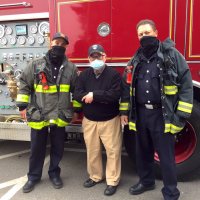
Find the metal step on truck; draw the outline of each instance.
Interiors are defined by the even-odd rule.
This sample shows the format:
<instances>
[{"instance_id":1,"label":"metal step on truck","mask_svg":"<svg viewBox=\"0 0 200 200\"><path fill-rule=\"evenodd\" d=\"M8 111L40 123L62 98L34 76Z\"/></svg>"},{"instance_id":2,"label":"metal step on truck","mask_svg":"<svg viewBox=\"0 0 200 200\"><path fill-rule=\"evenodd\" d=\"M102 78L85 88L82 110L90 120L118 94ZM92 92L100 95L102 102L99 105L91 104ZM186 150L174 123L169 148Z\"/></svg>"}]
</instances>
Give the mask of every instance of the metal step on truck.
<instances>
[{"instance_id":1,"label":"metal step on truck","mask_svg":"<svg viewBox=\"0 0 200 200\"><path fill-rule=\"evenodd\" d=\"M122 73L132 55L139 45L136 33L135 27L138 21L145 18L151 19L156 22L159 33L159 39L163 40L169 36L176 43L176 47L184 56L190 68L193 80L194 96L194 105L192 115L185 127L176 137L176 144L175 148L178 176L181 177L200 167L200 47L199 42L200 28L200 17L199 13L200 5L200 1L196 0L184 0L180 1L176 0L99 0L28 0L26 3L19 0L1 0L0 5L0 109L0 139L9 140L30 141L29 128L20 118L15 102L18 86L19 77L24 68L32 59L42 57L47 51L49 47L49 33L51 38L54 33L59 31L64 33L69 36L70 44L67 50L67 57L73 62L82 70L89 66L87 56L87 50L90 45L96 43L103 45L106 50L108 58L106 63ZM131 159L134 159L134 132L125 127L124 130L124 145ZM66 136L68 140L79 140L82 132L81 124L77 123L66 127ZM159 169L159 158L155 151L155 164Z\"/></svg>"}]
</instances>

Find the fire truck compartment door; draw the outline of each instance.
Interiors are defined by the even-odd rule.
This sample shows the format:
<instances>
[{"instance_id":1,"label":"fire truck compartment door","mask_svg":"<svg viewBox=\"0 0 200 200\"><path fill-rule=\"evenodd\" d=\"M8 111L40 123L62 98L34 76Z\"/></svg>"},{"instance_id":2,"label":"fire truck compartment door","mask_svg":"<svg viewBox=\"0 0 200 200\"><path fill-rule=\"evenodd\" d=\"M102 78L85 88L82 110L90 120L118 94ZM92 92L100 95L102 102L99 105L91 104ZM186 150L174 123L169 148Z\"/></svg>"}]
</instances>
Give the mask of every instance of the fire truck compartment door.
<instances>
[{"instance_id":1,"label":"fire truck compartment door","mask_svg":"<svg viewBox=\"0 0 200 200\"><path fill-rule=\"evenodd\" d=\"M53 20L56 28L53 30L51 26L51 34L57 31L61 32L65 34L69 37L69 46L67 49L67 54L73 61L78 62L87 62L88 53L88 49L90 45L95 44L100 44L104 46L106 52L108 57L111 56L111 11L111 0L83 0L85 1L77 0L56 0L54 6L55 9L54 12L51 12L50 19L51 23Z\"/></svg>"}]
</instances>

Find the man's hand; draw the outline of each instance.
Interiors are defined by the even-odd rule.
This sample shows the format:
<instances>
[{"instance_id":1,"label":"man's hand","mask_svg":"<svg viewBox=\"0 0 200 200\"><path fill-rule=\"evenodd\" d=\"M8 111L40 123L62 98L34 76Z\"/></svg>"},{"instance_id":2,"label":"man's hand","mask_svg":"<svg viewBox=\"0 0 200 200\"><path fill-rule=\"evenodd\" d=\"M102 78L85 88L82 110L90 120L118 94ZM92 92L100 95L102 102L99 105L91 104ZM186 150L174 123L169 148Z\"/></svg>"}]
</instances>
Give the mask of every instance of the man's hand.
<instances>
[{"instance_id":1,"label":"man's hand","mask_svg":"<svg viewBox=\"0 0 200 200\"><path fill-rule=\"evenodd\" d=\"M20 110L20 114L21 118L25 120L26 121L27 121L26 114L26 109L25 109L21 111Z\"/></svg>"},{"instance_id":2,"label":"man's hand","mask_svg":"<svg viewBox=\"0 0 200 200\"><path fill-rule=\"evenodd\" d=\"M91 103L92 103L93 99L93 92L90 92L82 98L83 103L85 101L86 104Z\"/></svg>"},{"instance_id":3,"label":"man's hand","mask_svg":"<svg viewBox=\"0 0 200 200\"><path fill-rule=\"evenodd\" d=\"M126 115L121 115L120 120L121 118L121 125L123 126L128 124L128 116Z\"/></svg>"}]
</instances>

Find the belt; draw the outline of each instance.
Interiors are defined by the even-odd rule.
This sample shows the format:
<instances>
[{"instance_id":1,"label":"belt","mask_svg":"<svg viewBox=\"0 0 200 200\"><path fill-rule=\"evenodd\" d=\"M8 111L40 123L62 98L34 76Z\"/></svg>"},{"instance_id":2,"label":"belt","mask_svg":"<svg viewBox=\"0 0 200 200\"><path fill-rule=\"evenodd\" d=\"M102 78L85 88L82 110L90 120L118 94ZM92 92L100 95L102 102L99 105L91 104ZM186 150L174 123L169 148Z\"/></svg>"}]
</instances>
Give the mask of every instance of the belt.
<instances>
[{"instance_id":1,"label":"belt","mask_svg":"<svg viewBox=\"0 0 200 200\"><path fill-rule=\"evenodd\" d=\"M162 107L162 105L160 104L144 104L144 107L147 109L157 109Z\"/></svg>"}]
</instances>

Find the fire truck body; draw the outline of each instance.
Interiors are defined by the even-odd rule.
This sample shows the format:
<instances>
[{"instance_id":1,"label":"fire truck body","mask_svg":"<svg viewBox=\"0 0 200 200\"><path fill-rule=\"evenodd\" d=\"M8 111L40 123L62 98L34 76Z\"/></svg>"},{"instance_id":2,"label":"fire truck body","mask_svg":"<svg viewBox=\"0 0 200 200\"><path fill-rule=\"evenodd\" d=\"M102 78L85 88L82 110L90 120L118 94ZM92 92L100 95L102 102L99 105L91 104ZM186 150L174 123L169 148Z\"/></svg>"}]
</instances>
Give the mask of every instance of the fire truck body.
<instances>
[{"instance_id":1,"label":"fire truck body","mask_svg":"<svg viewBox=\"0 0 200 200\"><path fill-rule=\"evenodd\" d=\"M192 73L193 79L200 82L199 70L198 65L200 49L198 45L198 36L200 32L197 25L200 23L200 18L198 14L198 9L200 5L199 1L185 0L180 2L176 0L168 0L164 1L154 0L133 0L135 1L126 0L122 1L118 0L113 1L107 0L67 0L53 0L50 5L50 22L51 34L59 31L67 33L70 39L70 45L68 49L68 55L73 61L78 62L87 63L87 49L89 45L100 42L106 49L108 56L108 62L117 63L127 62L139 45L135 27L138 21L145 18L153 19L156 22L159 33L159 38L163 40L170 36L175 41L176 47L186 58L189 64L193 64L190 67Z\"/></svg>"},{"instance_id":2,"label":"fire truck body","mask_svg":"<svg viewBox=\"0 0 200 200\"><path fill-rule=\"evenodd\" d=\"M178 170L178 174L182 175L191 171L200 166L200 125L199 121L200 115L200 45L198 45L198 37L200 34L200 15L197 14L200 7L200 2L196 0L167 0L163 1L157 0L83 0L30 0L26 3L19 0L2 0L0 4L0 78L0 115L5 116L12 114L18 114L15 104L11 89L8 85L9 81L15 79L17 83L20 72L33 59L43 56L49 47L48 34L50 30L50 39L54 33L59 31L68 35L70 44L67 50L68 57L82 70L89 66L87 56L87 50L90 45L96 43L103 45L107 53L107 64L114 67L122 73L127 63L139 45L135 27L138 21L146 18L154 20L156 23L160 40L170 37L176 42L176 47L184 56L190 67L193 79L194 87L194 107L192 115L183 131L176 136L176 159ZM0 122L0 139L29 140L28 128L25 125ZM126 127L124 133L124 144L129 155L133 158L134 152L134 133L131 133ZM81 132L81 125L73 125L65 128L69 138ZM159 167L159 158L155 153L155 163Z\"/></svg>"}]
</instances>

